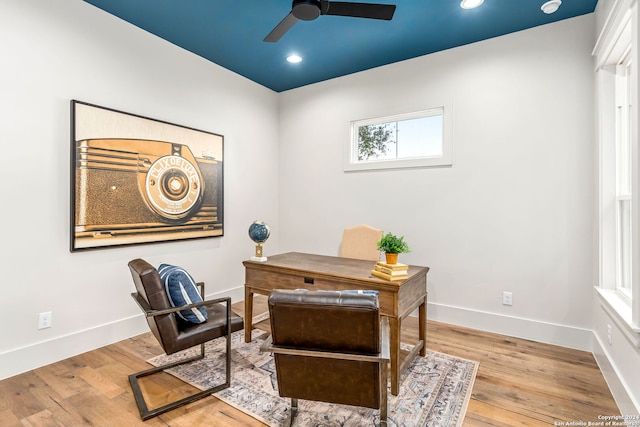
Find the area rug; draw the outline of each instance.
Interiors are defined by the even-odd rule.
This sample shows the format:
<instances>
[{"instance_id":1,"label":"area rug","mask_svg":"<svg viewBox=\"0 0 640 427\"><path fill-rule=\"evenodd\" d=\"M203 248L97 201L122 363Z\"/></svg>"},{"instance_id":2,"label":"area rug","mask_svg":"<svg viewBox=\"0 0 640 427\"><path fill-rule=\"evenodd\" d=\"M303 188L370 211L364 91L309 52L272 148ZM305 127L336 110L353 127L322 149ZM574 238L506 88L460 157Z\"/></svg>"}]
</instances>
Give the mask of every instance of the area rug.
<instances>
[{"instance_id":1,"label":"area rug","mask_svg":"<svg viewBox=\"0 0 640 427\"><path fill-rule=\"evenodd\" d=\"M432 351L428 351L425 357L417 357L401 377L400 392L398 396L388 395L388 426L393 427L450 427L462 425L479 363ZM244 330L232 333L232 362L231 387L214 394L221 400L272 427L280 427L286 424L291 399L278 397L274 359L270 353L263 353L258 350L269 334L254 328L251 343L244 343ZM293 426L306 427L358 427L379 425L379 410L299 400L299 409ZM206 359L169 370L171 374L196 387L204 389L224 381L224 361L225 339L219 338L206 344ZM155 366L183 358L189 353L195 354L199 349L195 348L171 356L163 355L150 359L149 363Z\"/></svg>"}]
</instances>

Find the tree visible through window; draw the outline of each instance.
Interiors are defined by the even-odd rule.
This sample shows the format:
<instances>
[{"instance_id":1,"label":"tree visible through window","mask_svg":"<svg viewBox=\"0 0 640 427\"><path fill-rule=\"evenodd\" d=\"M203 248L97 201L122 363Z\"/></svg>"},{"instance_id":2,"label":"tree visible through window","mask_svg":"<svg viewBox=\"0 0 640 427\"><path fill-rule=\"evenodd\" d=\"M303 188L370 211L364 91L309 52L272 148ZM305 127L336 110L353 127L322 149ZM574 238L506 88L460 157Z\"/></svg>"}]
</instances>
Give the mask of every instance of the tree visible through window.
<instances>
[{"instance_id":1,"label":"tree visible through window","mask_svg":"<svg viewBox=\"0 0 640 427\"><path fill-rule=\"evenodd\" d=\"M394 144L397 142L392 138L393 132L390 128L389 124L383 124L379 125L366 125L358 127L358 161L367 160L371 158L377 158L386 154L389 149L389 144Z\"/></svg>"}]
</instances>

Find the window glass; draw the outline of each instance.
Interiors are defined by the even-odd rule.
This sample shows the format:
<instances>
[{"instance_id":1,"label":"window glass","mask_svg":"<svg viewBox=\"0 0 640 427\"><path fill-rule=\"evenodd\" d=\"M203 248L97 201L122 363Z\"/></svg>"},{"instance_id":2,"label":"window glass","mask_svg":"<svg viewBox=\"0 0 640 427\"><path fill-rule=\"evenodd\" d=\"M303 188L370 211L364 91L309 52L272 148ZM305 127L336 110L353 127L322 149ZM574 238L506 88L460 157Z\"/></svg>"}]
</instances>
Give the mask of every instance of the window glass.
<instances>
[{"instance_id":1,"label":"window glass","mask_svg":"<svg viewBox=\"0 0 640 427\"><path fill-rule=\"evenodd\" d=\"M352 134L345 166L345 170L381 169L387 168L442 166L451 165L451 142L450 133L447 129L451 120L445 116L445 106L424 111L380 118L356 121L352 122Z\"/></svg>"},{"instance_id":2,"label":"window glass","mask_svg":"<svg viewBox=\"0 0 640 427\"><path fill-rule=\"evenodd\" d=\"M617 288L626 297L631 297L632 264L631 251L632 247L631 224L631 201L628 199L618 201L617 230L618 234L617 238L618 252L617 257L618 261L617 274Z\"/></svg>"},{"instance_id":3,"label":"window glass","mask_svg":"<svg viewBox=\"0 0 640 427\"><path fill-rule=\"evenodd\" d=\"M624 297L631 298L632 288L631 284L632 276L632 224L631 205L632 195L631 191L632 185L631 128L631 103L630 88L631 64L630 46L616 68L615 86L616 98L616 198L617 205L616 214L616 239L617 243L616 254L617 263L616 270L616 288Z\"/></svg>"}]
</instances>

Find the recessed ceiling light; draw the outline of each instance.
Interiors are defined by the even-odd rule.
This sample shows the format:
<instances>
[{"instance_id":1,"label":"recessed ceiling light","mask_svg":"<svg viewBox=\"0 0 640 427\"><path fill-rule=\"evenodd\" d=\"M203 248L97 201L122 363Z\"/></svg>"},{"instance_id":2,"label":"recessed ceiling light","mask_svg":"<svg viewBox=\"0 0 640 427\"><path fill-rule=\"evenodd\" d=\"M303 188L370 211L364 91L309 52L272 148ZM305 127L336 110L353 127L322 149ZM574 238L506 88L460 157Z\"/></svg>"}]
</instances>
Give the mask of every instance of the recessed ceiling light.
<instances>
[{"instance_id":1,"label":"recessed ceiling light","mask_svg":"<svg viewBox=\"0 0 640 427\"><path fill-rule=\"evenodd\" d=\"M563 2L560 0L550 0L545 3L541 6L541 10L546 14L551 14L557 11L560 6Z\"/></svg>"},{"instance_id":2,"label":"recessed ceiling light","mask_svg":"<svg viewBox=\"0 0 640 427\"><path fill-rule=\"evenodd\" d=\"M302 61L302 57L294 54L287 57L287 61L291 63L298 63Z\"/></svg>"},{"instance_id":3,"label":"recessed ceiling light","mask_svg":"<svg viewBox=\"0 0 640 427\"><path fill-rule=\"evenodd\" d=\"M460 7L464 9L472 9L478 7L483 4L484 0L462 0L460 4Z\"/></svg>"}]
</instances>

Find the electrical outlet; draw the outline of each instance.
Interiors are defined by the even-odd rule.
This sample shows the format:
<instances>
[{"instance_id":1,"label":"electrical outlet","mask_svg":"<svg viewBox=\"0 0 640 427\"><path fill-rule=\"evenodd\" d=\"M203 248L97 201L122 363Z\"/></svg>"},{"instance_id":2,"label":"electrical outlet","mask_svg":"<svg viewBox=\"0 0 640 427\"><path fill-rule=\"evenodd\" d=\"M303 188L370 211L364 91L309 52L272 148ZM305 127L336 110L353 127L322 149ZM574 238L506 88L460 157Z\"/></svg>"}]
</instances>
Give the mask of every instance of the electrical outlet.
<instances>
[{"instance_id":1,"label":"electrical outlet","mask_svg":"<svg viewBox=\"0 0 640 427\"><path fill-rule=\"evenodd\" d=\"M48 312L43 312L39 314L38 330L39 329L50 328L52 325L52 312L50 311Z\"/></svg>"},{"instance_id":2,"label":"electrical outlet","mask_svg":"<svg viewBox=\"0 0 640 427\"><path fill-rule=\"evenodd\" d=\"M505 305L511 306L513 302L512 296L512 292L505 292L507 291L503 292L502 300L502 304Z\"/></svg>"},{"instance_id":3,"label":"electrical outlet","mask_svg":"<svg viewBox=\"0 0 640 427\"><path fill-rule=\"evenodd\" d=\"M607 338L609 345L612 345L612 329L610 325L607 325Z\"/></svg>"}]
</instances>

